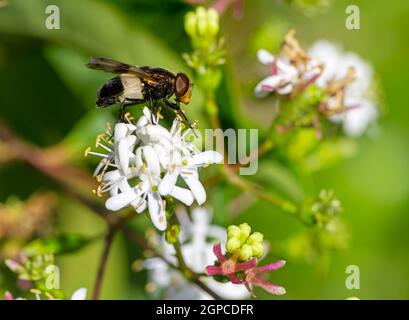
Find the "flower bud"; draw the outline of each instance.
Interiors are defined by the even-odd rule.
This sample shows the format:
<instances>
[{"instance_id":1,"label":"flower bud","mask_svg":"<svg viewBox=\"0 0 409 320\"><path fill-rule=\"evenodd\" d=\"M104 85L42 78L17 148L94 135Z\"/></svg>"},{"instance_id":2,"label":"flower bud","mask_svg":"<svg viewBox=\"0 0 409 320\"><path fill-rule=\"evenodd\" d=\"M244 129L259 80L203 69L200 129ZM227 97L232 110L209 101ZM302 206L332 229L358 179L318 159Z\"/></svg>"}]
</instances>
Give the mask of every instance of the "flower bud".
<instances>
[{"instance_id":1,"label":"flower bud","mask_svg":"<svg viewBox=\"0 0 409 320\"><path fill-rule=\"evenodd\" d=\"M197 23L197 19L196 15L192 12L188 12L185 16L184 27L187 34L192 38L196 36L197 30L196 32Z\"/></svg>"},{"instance_id":2,"label":"flower bud","mask_svg":"<svg viewBox=\"0 0 409 320\"><path fill-rule=\"evenodd\" d=\"M239 259L242 261L246 261L250 259L253 255L252 247L250 245L246 244L244 244L241 248L239 252Z\"/></svg>"},{"instance_id":3,"label":"flower bud","mask_svg":"<svg viewBox=\"0 0 409 320\"><path fill-rule=\"evenodd\" d=\"M250 235L247 241L247 243L251 245L257 243L262 243L264 238L263 234L262 234L259 232L254 232L254 233Z\"/></svg>"},{"instance_id":4,"label":"flower bud","mask_svg":"<svg viewBox=\"0 0 409 320\"><path fill-rule=\"evenodd\" d=\"M229 253L232 253L237 250L240 249L241 245L241 243L239 239L237 238L231 238L227 241L226 248Z\"/></svg>"},{"instance_id":5,"label":"flower bud","mask_svg":"<svg viewBox=\"0 0 409 320\"><path fill-rule=\"evenodd\" d=\"M210 35L215 36L219 31L219 17L218 13L215 9L211 8L208 10L207 16L208 14L208 31Z\"/></svg>"},{"instance_id":6,"label":"flower bud","mask_svg":"<svg viewBox=\"0 0 409 320\"><path fill-rule=\"evenodd\" d=\"M206 9L202 7L198 7L196 10L197 24L197 30L199 35L201 36L206 35L207 32L208 22Z\"/></svg>"},{"instance_id":7,"label":"flower bud","mask_svg":"<svg viewBox=\"0 0 409 320\"><path fill-rule=\"evenodd\" d=\"M251 245L252 251L252 256L258 258L262 256L264 252L264 246L262 242L256 242Z\"/></svg>"},{"instance_id":8,"label":"flower bud","mask_svg":"<svg viewBox=\"0 0 409 320\"><path fill-rule=\"evenodd\" d=\"M174 244L177 240L179 236L180 230L180 229L179 225L173 225L167 228L165 238L166 236L166 241L170 244Z\"/></svg>"},{"instance_id":9,"label":"flower bud","mask_svg":"<svg viewBox=\"0 0 409 320\"><path fill-rule=\"evenodd\" d=\"M239 227L234 225L230 225L227 229L227 235L229 239L232 238L239 238L241 233L241 231Z\"/></svg>"},{"instance_id":10,"label":"flower bud","mask_svg":"<svg viewBox=\"0 0 409 320\"><path fill-rule=\"evenodd\" d=\"M246 241L249 236L251 232L251 227L246 223L242 223L244 224L239 225L239 227L241 231L241 236L240 238L243 244Z\"/></svg>"}]
</instances>

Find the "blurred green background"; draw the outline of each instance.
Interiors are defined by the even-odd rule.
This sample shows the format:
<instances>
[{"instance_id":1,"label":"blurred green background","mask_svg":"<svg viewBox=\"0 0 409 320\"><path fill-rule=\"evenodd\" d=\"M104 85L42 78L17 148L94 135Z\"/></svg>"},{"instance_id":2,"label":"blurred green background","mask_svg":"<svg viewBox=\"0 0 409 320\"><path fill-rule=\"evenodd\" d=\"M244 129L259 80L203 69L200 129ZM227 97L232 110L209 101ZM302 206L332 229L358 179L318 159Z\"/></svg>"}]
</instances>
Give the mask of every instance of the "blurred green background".
<instances>
[{"instance_id":1,"label":"blurred green background","mask_svg":"<svg viewBox=\"0 0 409 320\"><path fill-rule=\"evenodd\" d=\"M316 263L289 262L286 267L272 275L272 280L286 287L287 295L278 299L344 299L353 295L365 299L407 299L409 295L409 152L407 140L409 128L409 99L407 93L408 58L409 2L404 0L388 1L352 1L360 8L361 29L352 31L345 28L346 8L351 1L334 0L326 11L309 17L285 1L251 0L244 2L244 16L237 20L229 10L222 18L222 32L226 37L227 59L223 84L218 93L223 126L268 126L270 100L257 101L251 93L260 76L255 54L260 47L276 51L284 34L291 27L296 29L298 38L305 47L320 38L339 42L347 50L354 51L373 64L381 87L383 109L377 130L359 139L357 151L354 155L303 178L290 174L278 163L271 170L281 177L275 183L291 198L317 193L321 188L332 188L344 206L343 217L351 233L349 249L332 255L327 273L318 272ZM9 6L0 8L0 117L22 138L41 147L62 146L68 150L70 162L91 172L94 162L82 158L85 147L93 144L96 134L103 131L105 121L113 121L116 109L95 110L95 91L110 76L85 69L89 55L105 56L139 65L161 66L175 71L190 72L181 57L182 53L190 50L189 41L183 30L183 16L191 7L183 2L172 0L9 0ZM304 229L296 220L283 215L275 208L260 201L251 203L239 216L229 214L228 205L237 193L223 186L216 186L209 193L208 202L214 206L214 221L221 224L246 221L265 234L273 246ZM118 299L140 299L149 297L145 292L146 272L132 272L131 263L142 255L139 249L118 235L109 262L101 298ZM63 288L68 294L80 287L92 288L103 241L96 241L74 254L57 257L61 267ZM35 192L53 190L54 185L42 175L25 164L14 162L0 164L0 201L4 202L13 195L25 199ZM58 195L55 226L58 230L94 236L103 233L104 225L99 218L65 196ZM206 126L200 91L195 89L192 104L185 109L190 119L200 119L200 126ZM61 15L61 30L45 29L45 8L50 4L58 5ZM345 270L348 265L357 265L360 269L360 290L348 290L345 286L346 275ZM0 287L7 282L4 273ZM271 298L260 292L260 298ZM4 156L8 150L0 149ZM250 120L243 115L250 114Z\"/></svg>"}]
</instances>

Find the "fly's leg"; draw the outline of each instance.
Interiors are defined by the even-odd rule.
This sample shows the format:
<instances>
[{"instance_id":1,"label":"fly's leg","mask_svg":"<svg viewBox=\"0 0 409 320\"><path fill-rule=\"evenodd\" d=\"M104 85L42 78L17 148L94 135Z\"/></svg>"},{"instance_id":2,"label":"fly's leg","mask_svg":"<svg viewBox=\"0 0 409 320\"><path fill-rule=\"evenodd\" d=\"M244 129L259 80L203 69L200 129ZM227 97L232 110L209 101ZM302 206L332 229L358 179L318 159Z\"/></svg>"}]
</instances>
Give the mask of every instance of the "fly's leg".
<instances>
[{"instance_id":1,"label":"fly's leg","mask_svg":"<svg viewBox=\"0 0 409 320\"><path fill-rule=\"evenodd\" d=\"M158 120L158 113L159 109L157 105L158 104L152 101L151 102L151 120L152 124L157 124Z\"/></svg>"},{"instance_id":2,"label":"fly's leg","mask_svg":"<svg viewBox=\"0 0 409 320\"><path fill-rule=\"evenodd\" d=\"M181 118L192 131L196 138L198 138L198 136L196 132L191 124L189 120L181 109L178 103L173 103L167 100L163 100L166 105L174 110L175 110L176 114Z\"/></svg>"},{"instance_id":3,"label":"fly's leg","mask_svg":"<svg viewBox=\"0 0 409 320\"><path fill-rule=\"evenodd\" d=\"M120 106L119 117L119 121L117 122L121 122L125 123L126 122L125 111L125 107L126 107L125 103L125 99L121 101Z\"/></svg>"},{"instance_id":4,"label":"fly's leg","mask_svg":"<svg viewBox=\"0 0 409 320\"><path fill-rule=\"evenodd\" d=\"M152 124L157 124L158 120L158 113L159 109L157 104L155 100L154 100L150 91L148 91L149 98L151 109L151 120Z\"/></svg>"}]
</instances>

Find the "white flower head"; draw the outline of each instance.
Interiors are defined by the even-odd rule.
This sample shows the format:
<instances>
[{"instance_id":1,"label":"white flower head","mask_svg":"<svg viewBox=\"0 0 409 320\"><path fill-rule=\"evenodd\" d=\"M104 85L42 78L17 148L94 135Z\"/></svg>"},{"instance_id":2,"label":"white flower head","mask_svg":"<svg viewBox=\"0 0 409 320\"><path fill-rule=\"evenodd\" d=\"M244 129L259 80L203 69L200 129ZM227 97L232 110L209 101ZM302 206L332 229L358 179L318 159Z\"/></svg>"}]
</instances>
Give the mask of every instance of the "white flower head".
<instances>
[{"instance_id":1,"label":"white flower head","mask_svg":"<svg viewBox=\"0 0 409 320\"><path fill-rule=\"evenodd\" d=\"M214 262L214 257L212 249L213 243L208 241L213 238L213 242L226 242L226 232L224 228L210 224L211 222L211 214L209 210L202 207L197 207L192 212L192 219L183 211L177 211L178 218L181 223L181 240L182 244L181 249L186 263L195 273L202 273L206 266ZM149 280L155 284L155 288L163 292L165 299L213 299L210 295L198 287L184 279L180 272L172 269L160 258L152 258L145 261L145 268L149 270ZM230 283L221 283L211 278L203 277L201 280L212 290L220 296L226 299L243 299L249 297L247 290L243 287ZM165 258L175 264L178 264L173 247L163 238L160 241L160 248L161 252Z\"/></svg>"},{"instance_id":2,"label":"white flower head","mask_svg":"<svg viewBox=\"0 0 409 320\"><path fill-rule=\"evenodd\" d=\"M275 92L280 95L288 95L296 90L301 90L311 83L315 81L322 71L322 65L316 60L311 58L304 52L296 39L294 30L290 30L287 34L280 53L276 57L264 49L258 50L257 57L262 64L270 66L271 70L271 75L267 77L257 84L255 91L256 97L262 97L267 96L270 92Z\"/></svg>"},{"instance_id":3,"label":"white flower head","mask_svg":"<svg viewBox=\"0 0 409 320\"><path fill-rule=\"evenodd\" d=\"M319 40L312 45L309 50L309 54L320 61L324 66L324 70L320 77L317 79L316 84L320 87L327 90L331 88L331 84L344 81L346 83L342 90L342 106L339 106L339 96L335 94L327 100L327 106L329 109L342 107L343 111L330 117L333 122L342 122L343 128L345 133L350 136L359 136L364 132L371 122L377 119L378 113L376 103L369 95L373 81L373 70L371 65L355 53L347 52L343 52L340 46L325 40ZM350 71L353 70L353 79L348 79Z\"/></svg>"},{"instance_id":4,"label":"white flower head","mask_svg":"<svg viewBox=\"0 0 409 320\"><path fill-rule=\"evenodd\" d=\"M171 131L160 125L149 109L145 107L142 115L135 124L129 123L117 123L113 132L109 130L105 133L110 137L100 136L97 140L97 146L105 149L107 153L98 153L87 150L85 154L93 154L103 157L94 174L101 184L95 193L99 195L108 191L110 196L106 202L106 208L113 211L117 211L128 206L133 206L137 213L141 213L147 209L154 225L161 231L165 230L167 226L166 217L166 203L165 196L170 196L189 206L193 204L194 200L200 205L206 201L206 193L199 179L198 169L213 163L219 163L223 161L222 155L214 151L207 151L201 152L191 143L185 139L190 129L183 132L178 117L174 120ZM181 187L176 184L179 176L183 179L188 188Z\"/></svg>"}]
</instances>

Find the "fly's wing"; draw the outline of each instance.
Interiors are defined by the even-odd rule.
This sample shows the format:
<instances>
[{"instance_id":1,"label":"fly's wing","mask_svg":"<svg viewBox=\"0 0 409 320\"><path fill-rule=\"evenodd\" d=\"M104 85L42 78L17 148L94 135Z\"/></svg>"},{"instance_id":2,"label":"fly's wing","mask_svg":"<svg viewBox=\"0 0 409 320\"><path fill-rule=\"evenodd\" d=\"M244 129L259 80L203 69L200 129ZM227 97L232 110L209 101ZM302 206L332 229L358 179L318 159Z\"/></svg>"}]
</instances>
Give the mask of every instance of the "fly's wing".
<instances>
[{"instance_id":1,"label":"fly's wing","mask_svg":"<svg viewBox=\"0 0 409 320\"><path fill-rule=\"evenodd\" d=\"M91 57L88 64L87 63L87 67L93 69L100 70L117 74L127 73L132 72L132 70L136 69L135 67L115 60L107 58L97 57Z\"/></svg>"},{"instance_id":2,"label":"fly's wing","mask_svg":"<svg viewBox=\"0 0 409 320\"><path fill-rule=\"evenodd\" d=\"M126 73L133 74L142 79L148 83L154 83L164 77L164 75L154 69L147 67L137 67L126 64L112 59L99 57L91 57L89 62L86 66L92 69L100 70L117 74L124 74Z\"/></svg>"}]
</instances>

